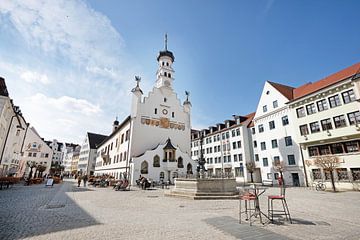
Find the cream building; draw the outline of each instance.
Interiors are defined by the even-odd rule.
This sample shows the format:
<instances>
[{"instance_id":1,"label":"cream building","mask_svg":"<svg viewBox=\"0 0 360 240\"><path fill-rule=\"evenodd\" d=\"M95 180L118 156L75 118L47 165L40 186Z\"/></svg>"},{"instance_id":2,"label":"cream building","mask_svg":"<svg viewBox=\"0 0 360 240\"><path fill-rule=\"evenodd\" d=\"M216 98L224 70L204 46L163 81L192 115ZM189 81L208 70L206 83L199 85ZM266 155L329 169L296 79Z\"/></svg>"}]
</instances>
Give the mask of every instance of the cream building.
<instances>
[{"instance_id":1,"label":"cream building","mask_svg":"<svg viewBox=\"0 0 360 240\"><path fill-rule=\"evenodd\" d=\"M251 133L249 128L251 125L254 113L244 116L238 116L234 115L234 120L227 120L223 123L219 123L215 126L211 126L207 129L204 129L200 131L193 130L191 140L191 155L193 160L197 161L200 159L201 149L201 134L203 137L203 156L206 161L207 176L219 177L223 176L228 177L235 177L238 182L245 182L249 181L250 176L246 168L246 163L253 161L253 153L251 143Z\"/></svg>"},{"instance_id":2,"label":"cream building","mask_svg":"<svg viewBox=\"0 0 360 240\"><path fill-rule=\"evenodd\" d=\"M140 78L136 77L137 83L136 87L132 91L133 95L132 99L131 114L120 124L115 120L113 131L98 147L95 175L109 174L119 178L128 174L132 184L142 175L156 181L163 180L173 182L175 177L193 173L195 163L190 156L190 135L191 127L190 116L191 104L188 99L182 104L173 89L174 73L172 65L174 61L174 54L168 50L165 44L165 50L160 52L157 58L158 64L157 77L154 88L145 97L139 85Z\"/></svg>"},{"instance_id":3,"label":"cream building","mask_svg":"<svg viewBox=\"0 0 360 240\"><path fill-rule=\"evenodd\" d=\"M43 173L43 175L50 173L50 169L51 165L53 151L44 141L37 132L34 127L29 127L26 135L22 151L23 153L21 160L25 162L25 163L30 162L34 162L38 165L46 166L46 170ZM27 164L23 172L19 172L20 177L24 175L26 176L29 174L30 170ZM35 176L35 169L33 169L33 173Z\"/></svg>"},{"instance_id":4,"label":"cream building","mask_svg":"<svg viewBox=\"0 0 360 240\"><path fill-rule=\"evenodd\" d=\"M15 106L10 98L3 78L0 78L0 176L5 175L15 175L21 165L21 158L20 160L22 146L24 142L24 137L26 133L28 126L19 108L20 107Z\"/></svg>"},{"instance_id":5,"label":"cream building","mask_svg":"<svg viewBox=\"0 0 360 240\"><path fill-rule=\"evenodd\" d=\"M360 116L359 105L360 93L359 89L360 67L360 63L356 64L329 76L319 81L313 83L309 83L295 89L293 98L288 104L292 110L293 126L295 130L297 142L302 146L301 151L305 159L307 178L310 183L316 180L322 180L326 181L328 187L330 187L330 173L324 171L314 164L313 160L316 156L333 155L338 156L341 162L337 169L332 173L336 182L336 187L347 189L360 189Z\"/></svg>"}]
</instances>

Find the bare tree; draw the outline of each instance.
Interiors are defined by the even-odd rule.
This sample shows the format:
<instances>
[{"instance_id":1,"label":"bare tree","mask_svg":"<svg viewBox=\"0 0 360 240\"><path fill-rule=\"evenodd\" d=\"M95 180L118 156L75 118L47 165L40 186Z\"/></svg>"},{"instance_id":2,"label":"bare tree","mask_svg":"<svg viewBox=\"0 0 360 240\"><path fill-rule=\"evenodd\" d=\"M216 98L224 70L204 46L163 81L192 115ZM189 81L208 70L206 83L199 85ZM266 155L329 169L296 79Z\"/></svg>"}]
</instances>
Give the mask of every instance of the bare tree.
<instances>
[{"instance_id":1,"label":"bare tree","mask_svg":"<svg viewBox=\"0 0 360 240\"><path fill-rule=\"evenodd\" d=\"M314 166L315 165L321 168L325 171L327 171L330 173L330 177L332 186L334 192L336 191L334 178L333 173L334 170L338 167L340 163L340 159L336 156L330 155L326 155L324 156L320 156L315 158L314 162Z\"/></svg>"},{"instance_id":2,"label":"bare tree","mask_svg":"<svg viewBox=\"0 0 360 240\"><path fill-rule=\"evenodd\" d=\"M46 166L42 165L38 165L37 168L37 169L39 172L38 177L42 177L43 173L46 169Z\"/></svg>"},{"instance_id":3,"label":"bare tree","mask_svg":"<svg viewBox=\"0 0 360 240\"><path fill-rule=\"evenodd\" d=\"M280 174L281 180L284 187L285 185L285 181L283 176L283 172L287 169L286 168L284 161L273 161L273 168L275 172L279 172Z\"/></svg>"},{"instance_id":4,"label":"bare tree","mask_svg":"<svg viewBox=\"0 0 360 240\"><path fill-rule=\"evenodd\" d=\"M251 183L253 183L253 174L256 168L255 163L253 162L247 162L246 164L246 168L247 170L250 174L251 179Z\"/></svg>"}]
</instances>

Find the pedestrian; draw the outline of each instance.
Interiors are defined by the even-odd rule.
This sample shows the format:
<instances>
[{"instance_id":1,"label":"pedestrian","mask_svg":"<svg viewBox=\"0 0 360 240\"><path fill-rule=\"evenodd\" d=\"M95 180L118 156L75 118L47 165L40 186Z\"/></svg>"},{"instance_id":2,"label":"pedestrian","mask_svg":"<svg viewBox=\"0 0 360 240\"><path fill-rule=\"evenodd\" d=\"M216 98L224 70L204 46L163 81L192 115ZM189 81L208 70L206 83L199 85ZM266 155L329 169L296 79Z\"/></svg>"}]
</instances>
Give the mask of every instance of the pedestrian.
<instances>
[{"instance_id":1,"label":"pedestrian","mask_svg":"<svg viewBox=\"0 0 360 240\"><path fill-rule=\"evenodd\" d=\"M78 187L80 187L81 181L82 180L82 176L80 175L79 174L77 179L78 181Z\"/></svg>"},{"instance_id":2,"label":"pedestrian","mask_svg":"<svg viewBox=\"0 0 360 240\"><path fill-rule=\"evenodd\" d=\"M83 177L83 181L84 187L86 187L86 183L88 179L87 175L86 173Z\"/></svg>"}]
</instances>

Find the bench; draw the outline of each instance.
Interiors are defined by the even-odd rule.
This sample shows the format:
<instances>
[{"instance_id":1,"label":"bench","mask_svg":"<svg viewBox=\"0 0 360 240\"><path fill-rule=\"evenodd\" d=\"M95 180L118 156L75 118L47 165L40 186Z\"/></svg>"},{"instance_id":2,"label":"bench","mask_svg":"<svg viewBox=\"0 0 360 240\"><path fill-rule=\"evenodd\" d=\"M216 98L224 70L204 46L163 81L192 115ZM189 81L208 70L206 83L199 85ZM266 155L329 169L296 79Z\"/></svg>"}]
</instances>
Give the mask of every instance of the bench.
<instances>
[{"instance_id":1,"label":"bench","mask_svg":"<svg viewBox=\"0 0 360 240\"><path fill-rule=\"evenodd\" d=\"M273 185L273 181L271 180L263 180L262 183L263 186L268 186L272 187Z\"/></svg>"}]
</instances>

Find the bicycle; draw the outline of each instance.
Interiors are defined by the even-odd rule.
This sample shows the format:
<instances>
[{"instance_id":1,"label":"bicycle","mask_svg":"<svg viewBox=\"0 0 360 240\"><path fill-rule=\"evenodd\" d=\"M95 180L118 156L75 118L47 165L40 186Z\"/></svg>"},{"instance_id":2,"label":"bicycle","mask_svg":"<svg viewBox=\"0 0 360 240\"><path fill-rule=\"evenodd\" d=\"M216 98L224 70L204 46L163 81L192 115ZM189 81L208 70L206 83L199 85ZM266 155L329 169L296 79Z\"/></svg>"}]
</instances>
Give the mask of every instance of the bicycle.
<instances>
[{"instance_id":1,"label":"bicycle","mask_svg":"<svg viewBox=\"0 0 360 240\"><path fill-rule=\"evenodd\" d=\"M326 184L324 182L320 181L318 182L314 182L313 185L317 191L325 191L326 189Z\"/></svg>"}]
</instances>

